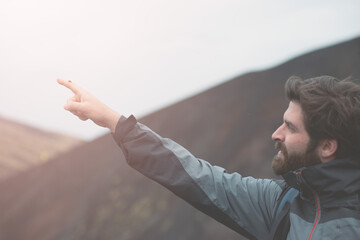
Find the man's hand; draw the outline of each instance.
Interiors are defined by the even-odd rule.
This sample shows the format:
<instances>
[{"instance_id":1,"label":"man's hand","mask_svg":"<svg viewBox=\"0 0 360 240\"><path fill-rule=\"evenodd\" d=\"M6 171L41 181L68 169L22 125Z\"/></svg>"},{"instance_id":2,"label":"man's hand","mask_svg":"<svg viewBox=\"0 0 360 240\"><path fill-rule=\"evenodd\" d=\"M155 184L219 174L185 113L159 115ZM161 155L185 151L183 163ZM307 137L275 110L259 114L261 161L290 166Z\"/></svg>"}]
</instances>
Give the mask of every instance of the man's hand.
<instances>
[{"instance_id":1,"label":"man's hand","mask_svg":"<svg viewBox=\"0 0 360 240\"><path fill-rule=\"evenodd\" d=\"M91 119L95 123L100 126L108 128L113 132L115 132L115 128L118 121L121 115L108 107L93 96L88 92L69 80L68 81L58 78L57 82L71 90L74 94L74 96L67 100L67 102L64 108L72 113L84 121Z\"/></svg>"}]
</instances>

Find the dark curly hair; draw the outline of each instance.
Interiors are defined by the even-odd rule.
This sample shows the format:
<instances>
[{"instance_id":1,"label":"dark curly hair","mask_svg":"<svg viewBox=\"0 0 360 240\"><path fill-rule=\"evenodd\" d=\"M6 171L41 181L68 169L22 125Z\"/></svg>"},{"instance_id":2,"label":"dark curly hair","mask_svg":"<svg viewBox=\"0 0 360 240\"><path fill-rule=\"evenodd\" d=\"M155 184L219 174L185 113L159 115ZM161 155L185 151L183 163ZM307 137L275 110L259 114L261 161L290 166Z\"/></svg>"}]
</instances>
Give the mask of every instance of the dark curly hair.
<instances>
[{"instance_id":1,"label":"dark curly hair","mask_svg":"<svg viewBox=\"0 0 360 240\"><path fill-rule=\"evenodd\" d=\"M285 92L290 101L298 102L302 108L304 119L304 125L312 141L317 142L326 139L335 139L338 143L338 148L334 155L338 158L343 158L353 156L360 157L360 85L356 83L354 79L349 78L342 80L329 76L322 76L304 80L296 76L292 76L287 81L285 85Z\"/></svg>"}]
</instances>

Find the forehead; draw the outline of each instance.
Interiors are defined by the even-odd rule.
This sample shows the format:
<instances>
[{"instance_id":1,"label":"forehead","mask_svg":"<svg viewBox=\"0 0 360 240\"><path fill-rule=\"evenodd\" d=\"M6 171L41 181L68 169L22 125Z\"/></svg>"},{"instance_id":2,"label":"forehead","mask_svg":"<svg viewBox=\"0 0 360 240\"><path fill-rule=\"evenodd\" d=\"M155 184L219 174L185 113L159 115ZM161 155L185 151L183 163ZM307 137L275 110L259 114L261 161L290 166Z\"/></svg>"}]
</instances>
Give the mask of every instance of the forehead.
<instances>
[{"instance_id":1,"label":"forehead","mask_svg":"<svg viewBox=\"0 0 360 240\"><path fill-rule=\"evenodd\" d=\"M286 121L290 122L300 129L303 130L305 130L303 120L303 115L302 110L300 104L291 101L287 109L284 114L284 121Z\"/></svg>"}]
</instances>

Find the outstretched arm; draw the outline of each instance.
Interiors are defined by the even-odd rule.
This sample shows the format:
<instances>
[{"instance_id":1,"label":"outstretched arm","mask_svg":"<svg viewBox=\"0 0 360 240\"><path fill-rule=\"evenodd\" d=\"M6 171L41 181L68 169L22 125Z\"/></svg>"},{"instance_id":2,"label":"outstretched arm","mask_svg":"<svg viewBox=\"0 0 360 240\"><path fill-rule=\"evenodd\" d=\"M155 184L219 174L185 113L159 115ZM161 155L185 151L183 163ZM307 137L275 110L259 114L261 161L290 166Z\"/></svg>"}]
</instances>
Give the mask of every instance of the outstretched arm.
<instances>
[{"instance_id":1,"label":"outstretched arm","mask_svg":"<svg viewBox=\"0 0 360 240\"><path fill-rule=\"evenodd\" d=\"M65 108L83 120L91 119L98 125L109 128L114 134L114 139L122 150L128 164L141 173L164 186L177 195L198 209L241 234L250 238L265 239L269 234L272 218L278 197L282 191L281 187L275 182L271 180L254 179L249 177L245 178L236 173L229 174L222 168L211 165L207 162L197 158L180 145L168 138L163 138L144 125L140 123L133 117L125 118L108 107L86 91L70 81L58 79L58 83L70 89L75 95L67 101Z\"/></svg>"},{"instance_id":2,"label":"outstretched arm","mask_svg":"<svg viewBox=\"0 0 360 240\"><path fill-rule=\"evenodd\" d=\"M74 94L74 96L68 99L66 104L65 104L64 108L72 113L82 120L85 121L89 119L93 121L96 124L103 127L109 128L112 133L116 132L115 131L116 125L121 115L104 104L95 97L88 92L69 80L65 80L58 78L57 82L71 90Z\"/></svg>"}]
</instances>

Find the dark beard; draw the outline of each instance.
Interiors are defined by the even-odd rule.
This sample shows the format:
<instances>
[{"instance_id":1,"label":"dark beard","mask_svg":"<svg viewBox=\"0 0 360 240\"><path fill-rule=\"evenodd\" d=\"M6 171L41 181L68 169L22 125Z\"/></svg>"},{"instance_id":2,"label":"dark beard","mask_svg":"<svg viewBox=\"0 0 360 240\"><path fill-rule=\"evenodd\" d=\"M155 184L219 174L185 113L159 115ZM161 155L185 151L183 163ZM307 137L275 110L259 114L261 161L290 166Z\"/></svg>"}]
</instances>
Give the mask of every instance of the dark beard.
<instances>
[{"instance_id":1,"label":"dark beard","mask_svg":"<svg viewBox=\"0 0 360 240\"><path fill-rule=\"evenodd\" d=\"M272 165L273 172L277 175L281 175L290 171L298 169L302 167L306 167L314 165L321 163L320 157L316 154L316 144L310 141L305 152L306 153L299 153L297 152L289 154L284 144L280 142L275 142L275 149L280 150L284 155L281 157L277 155L273 158Z\"/></svg>"}]
</instances>

